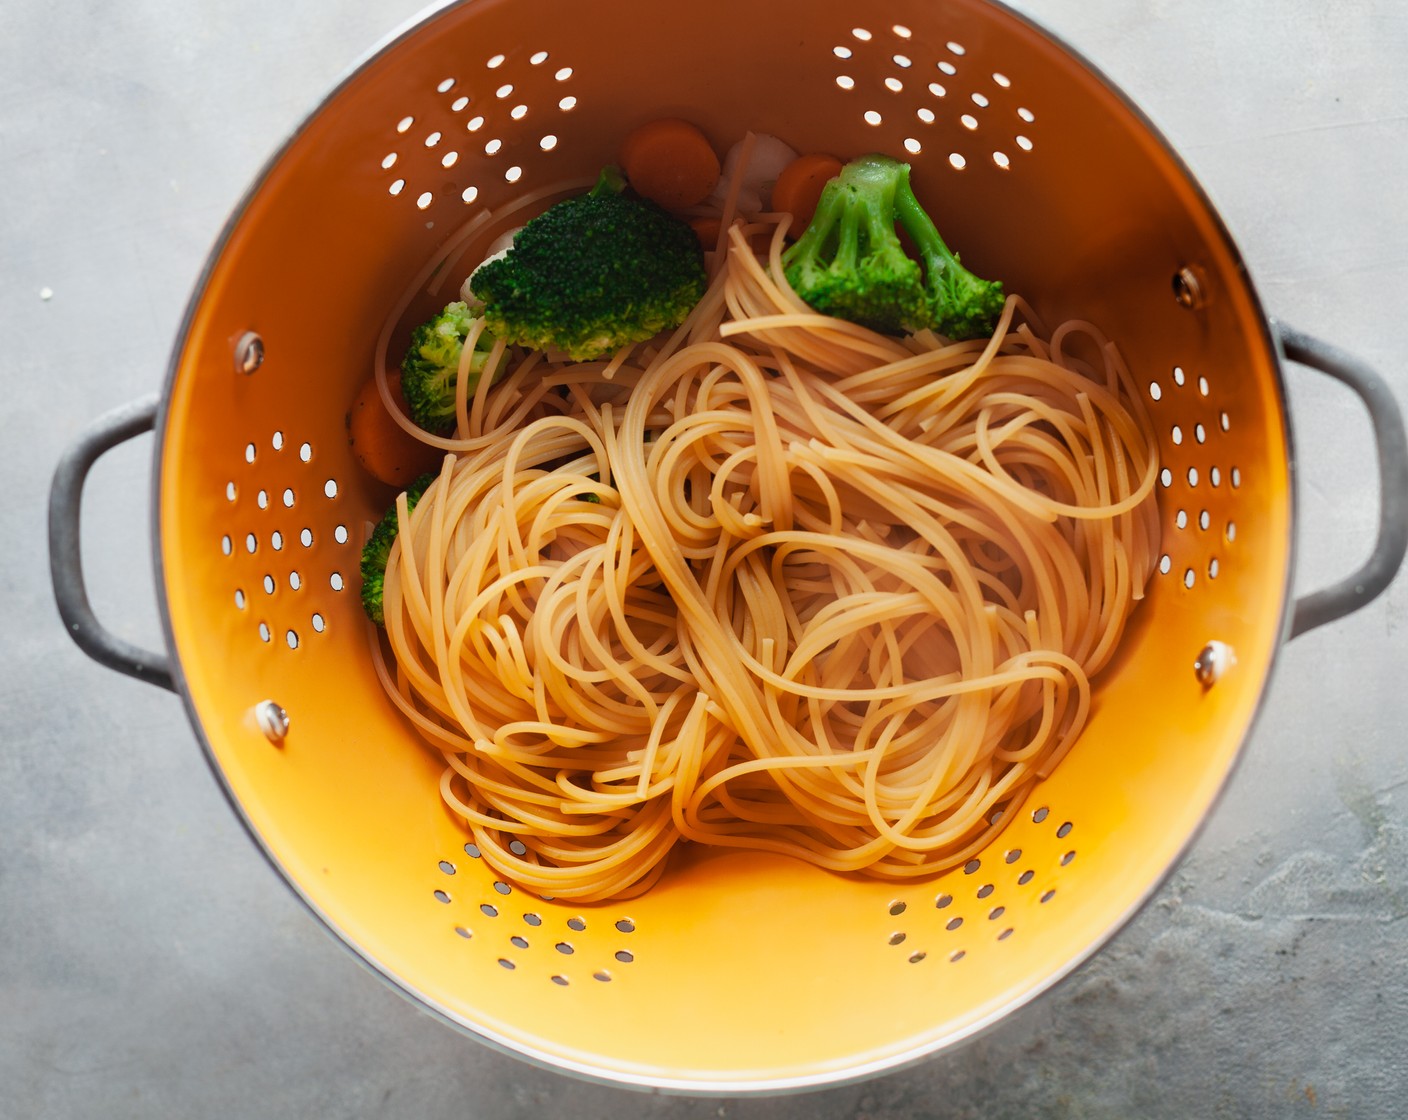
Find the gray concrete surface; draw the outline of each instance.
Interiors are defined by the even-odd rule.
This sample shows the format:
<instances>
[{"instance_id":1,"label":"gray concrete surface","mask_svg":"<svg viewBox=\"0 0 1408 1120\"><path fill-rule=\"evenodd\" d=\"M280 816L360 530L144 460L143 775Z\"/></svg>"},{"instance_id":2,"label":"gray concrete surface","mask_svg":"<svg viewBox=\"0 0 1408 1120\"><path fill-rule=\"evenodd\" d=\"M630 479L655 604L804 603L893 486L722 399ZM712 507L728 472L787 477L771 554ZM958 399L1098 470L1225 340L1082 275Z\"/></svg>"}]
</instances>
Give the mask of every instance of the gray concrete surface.
<instances>
[{"instance_id":1,"label":"gray concrete surface","mask_svg":"<svg viewBox=\"0 0 1408 1120\"><path fill-rule=\"evenodd\" d=\"M0 461L8 496L0 506L0 579L6 603L0 670L0 1118L374 1117L595 1118L973 1118L1395 1117L1408 1115L1408 632L1408 578L1363 612L1287 646L1262 720L1232 786L1188 859L1154 903L1087 968L971 1046L893 1076L799 1098L739 1101L666 1099L580 1084L489 1052L420 1013L335 948L258 856L217 792L177 699L94 666L64 637L49 592L42 521L53 461L89 417L158 386L187 292L224 217L268 151L358 53L417 9L418 0L190 0L4 0L0 10ZM1377 363L1408 402L1408 367L1400 334L1408 293L1408 8L1392 0L1030 0L1024 7L1093 59L1161 124L1220 206L1272 311ZM1375 492L1364 416L1347 393L1308 373L1293 373L1289 393L1303 460L1299 585L1308 589L1342 573L1368 550ZM85 530L95 607L116 631L151 645L160 641L146 543L148 444L142 440L109 456L92 482Z\"/></svg>"}]
</instances>

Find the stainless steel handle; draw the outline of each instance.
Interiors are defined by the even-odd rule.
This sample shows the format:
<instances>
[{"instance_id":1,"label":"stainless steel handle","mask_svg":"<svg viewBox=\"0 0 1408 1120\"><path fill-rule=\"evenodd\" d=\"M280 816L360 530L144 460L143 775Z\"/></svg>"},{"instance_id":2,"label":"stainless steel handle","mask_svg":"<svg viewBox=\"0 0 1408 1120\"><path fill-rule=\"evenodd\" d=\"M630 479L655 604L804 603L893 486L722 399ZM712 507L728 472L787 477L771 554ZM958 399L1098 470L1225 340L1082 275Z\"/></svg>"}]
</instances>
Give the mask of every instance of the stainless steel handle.
<instances>
[{"instance_id":1,"label":"stainless steel handle","mask_svg":"<svg viewBox=\"0 0 1408 1120\"><path fill-rule=\"evenodd\" d=\"M1290 639L1362 608L1384 591L1397 573L1408 548L1408 438L1398 403L1383 378L1356 356L1278 322L1274 325L1285 358L1331 376L1353 390L1365 404L1373 428L1380 482L1380 508L1377 538L1371 555L1356 571L1331 586L1298 598L1293 605Z\"/></svg>"},{"instance_id":2,"label":"stainless steel handle","mask_svg":"<svg viewBox=\"0 0 1408 1120\"><path fill-rule=\"evenodd\" d=\"M167 655L145 650L114 635L101 625L91 609L83 577L80 538L81 498L87 475L98 458L118 445L153 428L161 398L155 393L120 406L93 421L64 453L55 470L51 486L48 519L51 578L58 610L71 637L84 652L101 664L144 681L176 691Z\"/></svg>"}]
</instances>

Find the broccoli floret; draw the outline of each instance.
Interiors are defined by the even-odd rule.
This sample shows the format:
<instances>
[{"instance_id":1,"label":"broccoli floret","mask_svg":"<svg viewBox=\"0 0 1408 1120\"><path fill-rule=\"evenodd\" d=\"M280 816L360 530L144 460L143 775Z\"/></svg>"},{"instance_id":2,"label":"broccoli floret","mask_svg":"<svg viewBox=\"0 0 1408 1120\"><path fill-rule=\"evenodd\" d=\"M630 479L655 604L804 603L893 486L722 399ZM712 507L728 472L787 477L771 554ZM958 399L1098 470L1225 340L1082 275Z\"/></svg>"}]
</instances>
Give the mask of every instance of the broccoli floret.
<instances>
[{"instance_id":1,"label":"broccoli floret","mask_svg":"<svg viewBox=\"0 0 1408 1120\"><path fill-rule=\"evenodd\" d=\"M909 168L883 157L867 156L849 163L823 187L812 221L802 235L784 254L785 275L797 294L817 311L887 333L908 333L928 326L928 308L920 266L905 253L895 228L896 191Z\"/></svg>"},{"instance_id":2,"label":"broccoli floret","mask_svg":"<svg viewBox=\"0 0 1408 1120\"><path fill-rule=\"evenodd\" d=\"M383 599L384 579L391 548L398 534L399 528L396 505L393 503L374 528L363 548L360 565L362 581L361 603L369 618L378 626L384 625ZM406 490L408 510L413 509L436 475L428 473L416 479Z\"/></svg>"},{"instance_id":3,"label":"broccoli floret","mask_svg":"<svg viewBox=\"0 0 1408 1120\"><path fill-rule=\"evenodd\" d=\"M427 432L440 433L452 427L455 417L455 399L460 359L471 325L479 315L460 300L449 304L433 318L415 329L410 346L402 363L402 387L413 421ZM489 331L481 331L470 361L468 392L472 394L486 369L495 338ZM497 369L490 373L491 378L501 371Z\"/></svg>"},{"instance_id":4,"label":"broccoli floret","mask_svg":"<svg viewBox=\"0 0 1408 1120\"><path fill-rule=\"evenodd\" d=\"M787 279L801 298L818 311L894 335L931 327L956 340L989 334L1003 305L1002 284L979 279L960 265L957 256L950 252L912 192L909 165L874 153L851 161L824 187L811 224L783 256ZM906 254L896 227L896 221L916 244L924 267Z\"/></svg>"},{"instance_id":5,"label":"broccoli floret","mask_svg":"<svg viewBox=\"0 0 1408 1120\"><path fill-rule=\"evenodd\" d=\"M591 360L679 325L702 297L706 284L701 247L691 226L652 203L623 195L624 181L616 168L607 168L591 192L557 203L519 230L508 253L477 268L470 282L474 296L484 302L483 314L490 330L508 342L533 349L563 352L574 360Z\"/></svg>"}]
</instances>

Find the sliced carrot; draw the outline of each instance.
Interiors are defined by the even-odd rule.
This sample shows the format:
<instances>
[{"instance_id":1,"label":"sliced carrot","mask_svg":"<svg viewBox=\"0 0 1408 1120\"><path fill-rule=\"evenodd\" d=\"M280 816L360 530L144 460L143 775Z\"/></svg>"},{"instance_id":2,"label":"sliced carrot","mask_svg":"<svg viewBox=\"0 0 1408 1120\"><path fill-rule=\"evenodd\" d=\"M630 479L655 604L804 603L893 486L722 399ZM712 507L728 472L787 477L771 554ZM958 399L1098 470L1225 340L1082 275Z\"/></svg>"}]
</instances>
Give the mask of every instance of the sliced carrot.
<instances>
[{"instance_id":1,"label":"sliced carrot","mask_svg":"<svg viewBox=\"0 0 1408 1120\"><path fill-rule=\"evenodd\" d=\"M695 205L707 198L717 182L720 172L720 162L710 142L694 124L677 118L661 118L636 127L623 140L619 153L621 166L630 185L636 192L666 208L675 209Z\"/></svg>"},{"instance_id":2,"label":"sliced carrot","mask_svg":"<svg viewBox=\"0 0 1408 1120\"><path fill-rule=\"evenodd\" d=\"M718 244L721 220L718 216L706 215L689 219L689 224L696 234L704 251L714 251ZM749 245L757 254L766 254L770 246L771 234L765 231L758 231L749 235L747 239Z\"/></svg>"},{"instance_id":3,"label":"sliced carrot","mask_svg":"<svg viewBox=\"0 0 1408 1120\"><path fill-rule=\"evenodd\" d=\"M393 486L404 487L422 474L435 469L444 453L422 442L404 430L388 412L379 391L376 378L372 376L361 386L348 412L346 421L351 449L361 466L376 479ZM392 370L387 376L389 388L403 414L410 414L401 390L401 373Z\"/></svg>"},{"instance_id":4,"label":"sliced carrot","mask_svg":"<svg viewBox=\"0 0 1408 1120\"><path fill-rule=\"evenodd\" d=\"M771 202L772 210L791 213L793 220L788 232L794 238L800 236L810 223L823 189L828 181L840 173L843 164L831 155L815 153L801 155L790 163L780 174L773 188Z\"/></svg>"},{"instance_id":5,"label":"sliced carrot","mask_svg":"<svg viewBox=\"0 0 1408 1120\"><path fill-rule=\"evenodd\" d=\"M689 223L699 240L702 248L706 251L712 251L717 245L720 229L720 218L716 216L701 216L690 219Z\"/></svg>"}]
</instances>

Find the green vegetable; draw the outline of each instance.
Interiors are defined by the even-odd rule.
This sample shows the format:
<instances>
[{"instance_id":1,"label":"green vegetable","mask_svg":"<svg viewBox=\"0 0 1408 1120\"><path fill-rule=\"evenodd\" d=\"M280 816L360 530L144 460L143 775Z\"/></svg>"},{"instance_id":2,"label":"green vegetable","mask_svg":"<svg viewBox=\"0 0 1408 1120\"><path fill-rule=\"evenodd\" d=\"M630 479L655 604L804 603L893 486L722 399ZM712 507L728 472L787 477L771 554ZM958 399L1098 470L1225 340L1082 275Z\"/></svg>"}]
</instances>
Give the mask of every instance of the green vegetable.
<instances>
[{"instance_id":1,"label":"green vegetable","mask_svg":"<svg viewBox=\"0 0 1408 1120\"><path fill-rule=\"evenodd\" d=\"M556 204L521 228L505 256L485 262L473 275L469 284L491 331L508 342L533 349L564 352L574 360L592 360L681 324L702 296L707 284L699 241L689 225L650 202L624 196L624 180L616 168L606 168L591 192Z\"/></svg>"},{"instance_id":2,"label":"green vegetable","mask_svg":"<svg viewBox=\"0 0 1408 1120\"><path fill-rule=\"evenodd\" d=\"M783 256L788 282L815 310L894 335L931 327L954 340L990 335L1005 302L1001 282L983 280L967 270L949 249L912 192L909 165L885 156L871 154L850 162L824 188L810 225ZM920 260L915 262L903 249L896 222L916 245Z\"/></svg>"},{"instance_id":3,"label":"green vegetable","mask_svg":"<svg viewBox=\"0 0 1408 1120\"><path fill-rule=\"evenodd\" d=\"M451 428L455 418L455 400L460 358L470 329L479 313L470 309L466 302L457 301L449 304L433 318L417 327L402 365L402 387L413 421L427 432L439 433ZM486 371L495 337L486 329L480 333L470 362L467 392L471 394ZM501 372L501 367L490 372L491 378Z\"/></svg>"},{"instance_id":4,"label":"green vegetable","mask_svg":"<svg viewBox=\"0 0 1408 1120\"><path fill-rule=\"evenodd\" d=\"M369 618L379 626L384 625L383 598L385 575L391 549L399 530L396 506L394 502L376 525L363 548L360 565L362 581L361 603ZM406 490L408 510L413 509L436 475L428 473L416 479Z\"/></svg>"}]
</instances>

